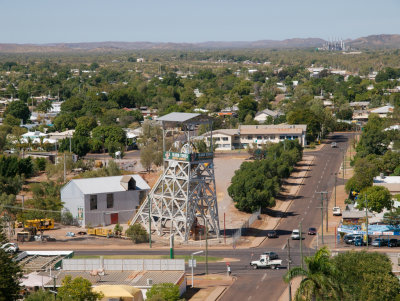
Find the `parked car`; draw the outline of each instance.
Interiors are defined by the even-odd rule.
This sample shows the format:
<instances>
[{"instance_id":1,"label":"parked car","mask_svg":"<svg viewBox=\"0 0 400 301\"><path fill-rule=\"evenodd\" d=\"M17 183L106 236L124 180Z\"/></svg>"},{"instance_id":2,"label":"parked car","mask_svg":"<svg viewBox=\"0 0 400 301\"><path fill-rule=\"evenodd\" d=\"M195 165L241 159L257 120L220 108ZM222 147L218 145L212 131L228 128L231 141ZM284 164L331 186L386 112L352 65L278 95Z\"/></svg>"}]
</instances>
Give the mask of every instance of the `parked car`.
<instances>
[{"instance_id":1,"label":"parked car","mask_svg":"<svg viewBox=\"0 0 400 301\"><path fill-rule=\"evenodd\" d=\"M333 216L340 216L342 215L340 207L333 207Z\"/></svg>"},{"instance_id":2,"label":"parked car","mask_svg":"<svg viewBox=\"0 0 400 301\"><path fill-rule=\"evenodd\" d=\"M278 235L276 231L275 230L271 230L267 232L267 237L270 238L278 238Z\"/></svg>"},{"instance_id":3,"label":"parked car","mask_svg":"<svg viewBox=\"0 0 400 301\"><path fill-rule=\"evenodd\" d=\"M312 227L310 227L308 231L308 235L316 235L317 231L316 228Z\"/></svg>"},{"instance_id":4,"label":"parked car","mask_svg":"<svg viewBox=\"0 0 400 301\"><path fill-rule=\"evenodd\" d=\"M279 255L277 253L273 252L264 252L263 255L267 255L271 261L272 260L279 259Z\"/></svg>"},{"instance_id":5,"label":"parked car","mask_svg":"<svg viewBox=\"0 0 400 301\"><path fill-rule=\"evenodd\" d=\"M396 247L400 246L400 241L397 239L389 239L388 243L388 247Z\"/></svg>"},{"instance_id":6,"label":"parked car","mask_svg":"<svg viewBox=\"0 0 400 301\"><path fill-rule=\"evenodd\" d=\"M372 246L377 247L387 246L388 244L388 240L383 238L377 238L373 240L371 244Z\"/></svg>"},{"instance_id":7,"label":"parked car","mask_svg":"<svg viewBox=\"0 0 400 301\"><path fill-rule=\"evenodd\" d=\"M7 253L17 253L19 251L19 247L18 244L14 243L6 243L1 246L1 250L2 249Z\"/></svg>"},{"instance_id":8,"label":"parked car","mask_svg":"<svg viewBox=\"0 0 400 301\"><path fill-rule=\"evenodd\" d=\"M67 231L66 236L71 237L75 237L75 233L73 232L68 232Z\"/></svg>"},{"instance_id":9,"label":"parked car","mask_svg":"<svg viewBox=\"0 0 400 301\"><path fill-rule=\"evenodd\" d=\"M300 233L299 229L295 229L292 231L291 238L293 240L300 240Z\"/></svg>"},{"instance_id":10,"label":"parked car","mask_svg":"<svg viewBox=\"0 0 400 301\"><path fill-rule=\"evenodd\" d=\"M358 237L361 237L362 239L362 235L352 234L347 234L349 235L345 235L343 239L346 244L354 244L354 240Z\"/></svg>"},{"instance_id":11,"label":"parked car","mask_svg":"<svg viewBox=\"0 0 400 301\"><path fill-rule=\"evenodd\" d=\"M337 143L336 142L332 142L331 145L332 148L336 148L337 147Z\"/></svg>"},{"instance_id":12,"label":"parked car","mask_svg":"<svg viewBox=\"0 0 400 301\"><path fill-rule=\"evenodd\" d=\"M366 244L366 242L362 236L356 236L354 240L353 239L353 244L356 246L365 246ZM371 239L372 238L368 237L368 245L371 245Z\"/></svg>"}]
</instances>

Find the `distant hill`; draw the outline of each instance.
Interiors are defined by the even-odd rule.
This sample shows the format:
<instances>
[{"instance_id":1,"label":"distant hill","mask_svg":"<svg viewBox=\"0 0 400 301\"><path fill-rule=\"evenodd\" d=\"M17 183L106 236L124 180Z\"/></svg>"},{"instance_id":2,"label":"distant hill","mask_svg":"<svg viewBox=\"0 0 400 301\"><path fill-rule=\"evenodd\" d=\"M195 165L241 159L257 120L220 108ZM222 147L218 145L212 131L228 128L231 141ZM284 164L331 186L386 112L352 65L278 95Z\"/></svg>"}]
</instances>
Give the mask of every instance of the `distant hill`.
<instances>
[{"instance_id":1,"label":"distant hill","mask_svg":"<svg viewBox=\"0 0 400 301\"><path fill-rule=\"evenodd\" d=\"M393 48L400 48L400 35L396 34L382 34L380 35L372 35L355 39L348 42L346 43L349 45L353 48L360 49L370 49Z\"/></svg>"},{"instance_id":2,"label":"distant hill","mask_svg":"<svg viewBox=\"0 0 400 301\"><path fill-rule=\"evenodd\" d=\"M204 50L208 49L212 50L219 49L267 49L274 48L278 49L287 48L311 48L320 47L327 41L317 38L293 38L293 39L280 40L238 41L213 41L197 43L166 43L144 42L94 42L72 43L31 44L0 44L0 53L19 53L40 52L44 53L49 52L102 52L115 51L138 50ZM346 44L356 49L400 48L400 35L383 35L373 35L352 40L346 40Z\"/></svg>"},{"instance_id":3,"label":"distant hill","mask_svg":"<svg viewBox=\"0 0 400 301\"><path fill-rule=\"evenodd\" d=\"M29 52L60 52L83 51L98 52L107 51L130 50L169 50L190 49L194 50L199 49L221 49L258 48L302 48L317 47L323 44L324 40L316 38L308 38L306 39L290 39L279 41L274 40L246 41L235 41L229 42L219 41L215 41L196 43L165 43L143 42L98 42L76 43L63 43L41 44L0 44L0 52L12 52L16 53Z\"/></svg>"}]
</instances>

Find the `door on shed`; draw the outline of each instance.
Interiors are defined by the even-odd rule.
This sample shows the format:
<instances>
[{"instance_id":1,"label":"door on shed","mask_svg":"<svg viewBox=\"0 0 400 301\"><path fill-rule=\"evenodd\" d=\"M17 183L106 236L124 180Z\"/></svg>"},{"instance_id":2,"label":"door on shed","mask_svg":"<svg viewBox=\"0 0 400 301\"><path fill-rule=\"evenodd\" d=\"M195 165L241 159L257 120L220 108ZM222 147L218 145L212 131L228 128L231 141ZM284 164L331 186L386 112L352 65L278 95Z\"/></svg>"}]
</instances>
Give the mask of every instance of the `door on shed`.
<instances>
[{"instance_id":1,"label":"door on shed","mask_svg":"<svg viewBox=\"0 0 400 301\"><path fill-rule=\"evenodd\" d=\"M111 220L111 224L117 224L118 222L118 213L112 213L110 214Z\"/></svg>"}]
</instances>

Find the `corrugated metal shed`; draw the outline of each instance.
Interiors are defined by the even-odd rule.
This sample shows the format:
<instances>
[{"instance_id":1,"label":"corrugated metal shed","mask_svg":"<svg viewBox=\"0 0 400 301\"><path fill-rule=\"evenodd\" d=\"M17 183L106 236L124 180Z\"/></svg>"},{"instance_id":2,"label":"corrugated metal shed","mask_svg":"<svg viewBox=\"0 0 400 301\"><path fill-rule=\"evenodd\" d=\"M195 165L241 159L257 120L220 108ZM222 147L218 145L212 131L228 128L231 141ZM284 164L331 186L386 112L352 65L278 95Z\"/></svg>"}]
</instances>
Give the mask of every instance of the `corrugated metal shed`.
<instances>
[{"instance_id":1,"label":"corrugated metal shed","mask_svg":"<svg viewBox=\"0 0 400 301\"><path fill-rule=\"evenodd\" d=\"M92 194L107 193L125 191L127 190L120 184L122 179L126 180L128 176L123 176L100 177L96 178L74 179L62 188L62 189L71 184L75 184L83 194ZM136 190L149 190L150 188L148 184L143 180L143 178L138 175L128 175L135 180L136 184Z\"/></svg>"},{"instance_id":2,"label":"corrugated metal shed","mask_svg":"<svg viewBox=\"0 0 400 301\"><path fill-rule=\"evenodd\" d=\"M157 118L158 121L175 122L186 122L196 117L201 115L202 114L194 113L185 113L177 112L173 112L171 113L170 113L161 117Z\"/></svg>"}]
</instances>

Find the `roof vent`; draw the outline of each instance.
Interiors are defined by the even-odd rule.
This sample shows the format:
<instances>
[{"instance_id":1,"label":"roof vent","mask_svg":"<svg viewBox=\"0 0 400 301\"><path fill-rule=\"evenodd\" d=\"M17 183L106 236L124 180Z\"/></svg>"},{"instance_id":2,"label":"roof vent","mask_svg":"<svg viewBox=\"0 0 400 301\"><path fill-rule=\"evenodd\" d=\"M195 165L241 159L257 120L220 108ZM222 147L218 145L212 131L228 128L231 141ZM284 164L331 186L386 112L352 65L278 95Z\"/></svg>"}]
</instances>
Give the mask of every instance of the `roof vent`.
<instances>
[{"instance_id":1,"label":"roof vent","mask_svg":"<svg viewBox=\"0 0 400 301\"><path fill-rule=\"evenodd\" d=\"M151 278L147 279L147 284L148 286L152 286L153 284L153 279L149 279Z\"/></svg>"},{"instance_id":2,"label":"roof vent","mask_svg":"<svg viewBox=\"0 0 400 301\"><path fill-rule=\"evenodd\" d=\"M126 175L122 177L120 181L121 186L126 190L135 190L136 185L136 181L131 176Z\"/></svg>"}]
</instances>

